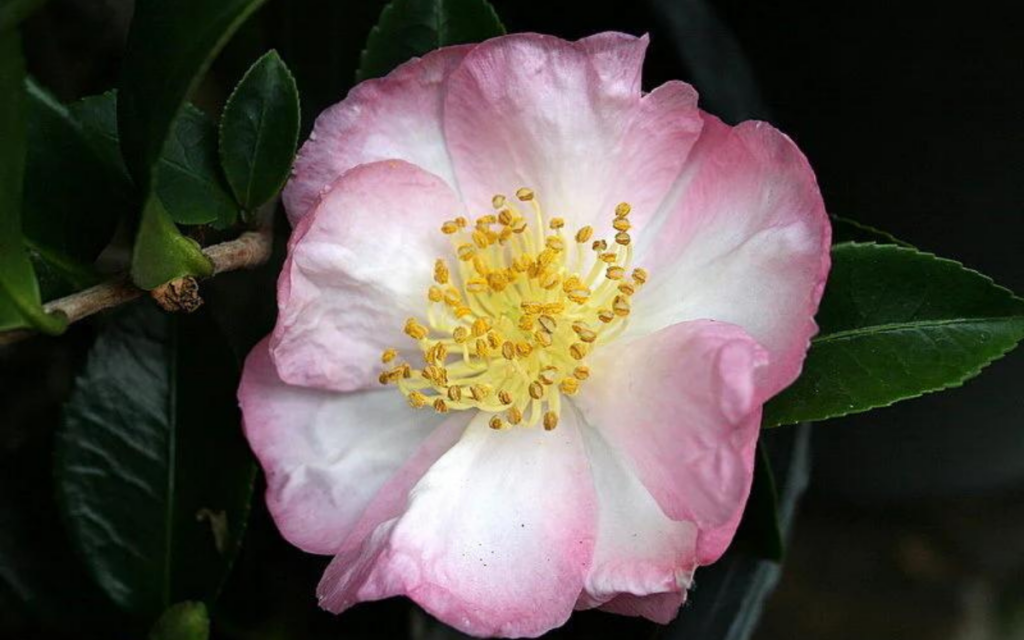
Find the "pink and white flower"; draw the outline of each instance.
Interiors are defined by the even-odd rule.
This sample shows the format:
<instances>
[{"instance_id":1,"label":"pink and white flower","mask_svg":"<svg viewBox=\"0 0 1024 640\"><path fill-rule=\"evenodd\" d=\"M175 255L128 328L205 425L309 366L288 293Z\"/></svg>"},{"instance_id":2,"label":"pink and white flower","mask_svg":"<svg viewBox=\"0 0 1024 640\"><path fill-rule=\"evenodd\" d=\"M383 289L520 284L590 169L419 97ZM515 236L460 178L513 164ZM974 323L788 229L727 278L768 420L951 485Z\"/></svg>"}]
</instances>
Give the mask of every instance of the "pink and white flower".
<instances>
[{"instance_id":1,"label":"pink and white flower","mask_svg":"<svg viewBox=\"0 0 1024 640\"><path fill-rule=\"evenodd\" d=\"M346 99L320 115L283 196L294 229L278 289L279 317L275 331L250 353L239 393L247 435L267 475L267 503L284 537L305 551L335 556L317 589L322 607L338 613L359 602L405 594L445 622L474 635L535 636L564 623L574 609L598 608L666 623L676 615L698 566L714 562L730 545L749 491L762 404L796 379L816 325L813 320L829 268L830 229L811 167L790 139L763 122L729 126L699 109L693 87L672 81L644 94L639 85L647 39L606 32L575 42L526 33L436 51L355 88Z\"/></svg>"}]
</instances>

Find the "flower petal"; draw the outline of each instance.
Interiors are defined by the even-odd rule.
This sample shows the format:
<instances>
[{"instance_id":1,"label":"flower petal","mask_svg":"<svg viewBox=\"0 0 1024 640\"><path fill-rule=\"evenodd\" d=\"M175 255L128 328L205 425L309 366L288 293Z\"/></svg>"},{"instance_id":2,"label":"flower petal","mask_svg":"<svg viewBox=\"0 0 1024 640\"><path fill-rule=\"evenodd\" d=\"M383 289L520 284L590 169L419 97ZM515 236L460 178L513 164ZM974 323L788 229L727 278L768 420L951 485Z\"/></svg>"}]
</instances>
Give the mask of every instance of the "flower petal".
<instances>
[{"instance_id":1,"label":"flower petal","mask_svg":"<svg viewBox=\"0 0 1024 640\"><path fill-rule=\"evenodd\" d=\"M686 592L672 592L643 596L638 596L630 594L622 594L601 606L601 610L621 615L644 617L659 624L669 624L678 614L680 609L686 598Z\"/></svg>"},{"instance_id":2,"label":"flower petal","mask_svg":"<svg viewBox=\"0 0 1024 640\"><path fill-rule=\"evenodd\" d=\"M329 565L318 590L323 607L337 613L359 602L406 594L443 622L474 635L536 636L567 621L590 564L593 547L595 504L587 463L577 429L560 427L551 433L536 429L491 430L487 425L488 414L478 414L458 443L434 465L412 491L406 513L377 527L361 546L344 551Z\"/></svg>"},{"instance_id":3,"label":"flower petal","mask_svg":"<svg viewBox=\"0 0 1024 640\"><path fill-rule=\"evenodd\" d=\"M454 187L451 168L442 132L442 111L445 79L473 46L453 46L436 50L402 64L384 78L368 80L356 86L345 99L323 112L317 119L309 139L304 143L295 160L293 176L282 194L289 220L294 224L314 207L322 191L355 165L389 159L405 160L439 176Z\"/></svg>"},{"instance_id":4,"label":"flower petal","mask_svg":"<svg viewBox=\"0 0 1024 640\"><path fill-rule=\"evenodd\" d=\"M678 609L690 584L697 561L696 554L697 528L692 522L671 520L664 512L637 477L628 458L608 444L599 431L585 425L580 428L583 433L598 500L598 529L593 561L577 608L588 608L607 605L624 611L625 595L640 600L649 595L668 595ZM574 411L563 411L563 420L576 419ZM651 616L642 612L629 614Z\"/></svg>"},{"instance_id":5,"label":"flower petal","mask_svg":"<svg viewBox=\"0 0 1024 640\"><path fill-rule=\"evenodd\" d=\"M266 498L268 507L283 536L298 547L310 553L334 554L370 505L389 499L389 492L382 490L387 483L409 474L409 460L428 458L431 463L454 443L470 418L463 411L446 418L433 413L412 411L394 389L343 394L288 385L281 381L269 357L267 339L255 347L246 360L239 392L246 435L265 472L267 483ZM410 485L420 478L412 471L414 478L405 482Z\"/></svg>"},{"instance_id":6,"label":"flower petal","mask_svg":"<svg viewBox=\"0 0 1024 640\"><path fill-rule=\"evenodd\" d=\"M598 429L606 442L632 459L633 470L670 519L691 521L698 527L697 563L711 563L725 550L733 536L750 489L763 394L756 386L756 374L767 362L767 353L737 326L708 321L696 321L676 325L630 342L614 343L596 351L591 363L592 376L576 400L585 421Z\"/></svg>"},{"instance_id":7,"label":"flower petal","mask_svg":"<svg viewBox=\"0 0 1024 640\"><path fill-rule=\"evenodd\" d=\"M390 347L415 346L401 331L407 318L422 315L427 307L426 291L432 282L434 260L451 252L446 238L438 230L443 221L461 213L461 204L443 180L401 160L359 165L338 179L313 212L295 229L278 285L279 317L271 339L271 354L283 380L292 384L346 391L377 384L381 351Z\"/></svg>"},{"instance_id":8,"label":"flower petal","mask_svg":"<svg viewBox=\"0 0 1024 640\"><path fill-rule=\"evenodd\" d=\"M797 378L810 340L817 329L813 320L829 269L831 230L814 175L805 158L789 138L767 124L749 121L731 129L712 116L705 116L704 134L690 155L687 167L657 218L639 232L643 243L638 249L638 263L651 270L651 280L635 299L631 331L636 336L683 321L709 318L740 325L771 353L771 363L761 374L768 393L775 394Z\"/></svg>"},{"instance_id":9,"label":"flower petal","mask_svg":"<svg viewBox=\"0 0 1024 640\"><path fill-rule=\"evenodd\" d=\"M638 220L650 215L660 203L682 167L702 125L695 90L685 83L671 82L642 97L640 90L641 66L648 39L609 32L575 42L534 34L519 34L487 41L473 49L449 78L445 106L445 134L462 195L470 209L488 206L495 192L510 192L524 185L533 189L546 212L566 218L572 226L604 220L602 228L610 222L616 203L629 200Z\"/></svg>"}]
</instances>

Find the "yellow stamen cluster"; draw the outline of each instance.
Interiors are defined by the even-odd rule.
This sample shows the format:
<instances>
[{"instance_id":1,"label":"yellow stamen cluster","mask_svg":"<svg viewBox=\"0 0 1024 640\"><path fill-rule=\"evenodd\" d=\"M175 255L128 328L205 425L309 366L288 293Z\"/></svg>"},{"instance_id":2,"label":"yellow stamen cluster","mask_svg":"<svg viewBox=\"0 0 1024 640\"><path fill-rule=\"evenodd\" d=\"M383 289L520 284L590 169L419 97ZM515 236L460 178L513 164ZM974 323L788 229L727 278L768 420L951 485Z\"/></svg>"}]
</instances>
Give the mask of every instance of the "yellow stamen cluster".
<instances>
[{"instance_id":1,"label":"yellow stamen cluster","mask_svg":"<svg viewBox=\"0 0 1024 640\"><path fill-rule=\"evenodd\" d=\"M623 332L631 311L631 298L649 278L645 269L631 267L633 254L629 203L619 203L612 221L614 245L602 239L591 242L595 230L587 225L573 233L565 233L565 219L546 216L532 190L520 187L514 195L519 205L502 195L492 197L493 211L470 222L461 216L443 223L440 231L451 239L455 261L435 260L432 285L427 292L427 323L408 318L403 330L421 349L424 363L421 369L397 360L399 352L389 347L380 358L387 367L380 375L380 383L396 385L414 409L430 406L439 413L473 408L492 413L488 423L493 429L540 425L549 432L558 426L562 395L574 396L591 374L586 361L593 351Z\"/></svg>"}]
</instances>

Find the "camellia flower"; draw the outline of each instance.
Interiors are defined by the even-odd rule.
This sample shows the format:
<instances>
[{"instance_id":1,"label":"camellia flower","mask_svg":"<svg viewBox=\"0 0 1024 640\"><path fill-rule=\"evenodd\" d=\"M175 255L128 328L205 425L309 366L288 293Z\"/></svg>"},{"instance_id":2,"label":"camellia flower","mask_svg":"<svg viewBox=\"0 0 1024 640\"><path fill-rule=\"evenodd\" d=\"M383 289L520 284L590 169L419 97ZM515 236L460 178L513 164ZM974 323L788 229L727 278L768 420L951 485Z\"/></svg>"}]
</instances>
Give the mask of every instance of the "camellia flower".
<instances>
[{"instance_id":1,"label":"camellia flower","mask_svg":"<svg viewBox=\"0 0 1024 640\"><path fill-rule=\"evenodd\" d=\"M829 267L830 230L813 172L791 140L763 122L729 126L698 109L693 87L672 81L645 95L639 85L647 39L607 32L575 42L534 34L510 35L474 45L444 48L402 65L385 78L364 82L318 119L283 196L294 230L278 287L278 326L248 357L239 393L247 435L267 475L267 503L284 537L305 551L335 556L318 587L321 606L338 613L359 602L405 594L446 623L475 635L535 636L564 623L574 609L598 608L666 623L676 615L698 566L716 561L734 536L748 494L763 402L796 379L815 326L813 320Z\"/></svg>"}]
</instances>

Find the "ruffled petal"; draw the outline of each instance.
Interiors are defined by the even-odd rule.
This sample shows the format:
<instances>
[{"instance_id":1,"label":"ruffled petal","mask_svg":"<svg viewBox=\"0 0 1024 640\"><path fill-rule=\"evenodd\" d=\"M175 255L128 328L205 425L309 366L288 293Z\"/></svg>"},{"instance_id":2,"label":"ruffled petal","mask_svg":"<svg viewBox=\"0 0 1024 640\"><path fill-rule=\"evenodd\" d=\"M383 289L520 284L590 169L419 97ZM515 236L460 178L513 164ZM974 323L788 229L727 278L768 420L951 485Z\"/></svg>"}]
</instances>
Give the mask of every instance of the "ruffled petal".
<instances>
[{"instance_id":1,"label":"ruffled petal","mask_svg":"<svg viewBox=\"0 0 1024 640\"><path fill-rule=\"evenodd\" d=\"M676 325L633 341L613 344L596 351L591 363L592 375L576 400L585 421L596 428L611 447L628 455L635 473L669 518L694 523L697 528L697 563L706 565L719 557L732 539L748 495L753 475L753 460L764 395L757 385L758 370L767 364L767 353L737 326L708 321L696 321Z\"/></svg>"},{"instance_id":2,"label":"ruffled petal","mask_svg":"<svg viewBox=\"0 0 1024 640\"><path fill-rule=\"evenodd\" d=\"M598 501L598 529L593 561L577 608L610 607L631 615L642 615L661 622L666 612L626 612L624 603L651 595L668 596L678 609L690 584L697 561L696 553L697 529L693 522L672 520L668 517L636 476L630 460L610 446L598 431L588 426L582 426ZM576 419L574 411L563 411L563 421Z\"/></svg>"},{"instance_id":3,"label":"ruffled petal","mask_svg":"<svg viewBox=\"0 0 1024 640\"><path fill-rule=\"evenodd\" d=\"M239 393L246 435L265 472L267 484L266 497L268 507L283 536L299 548L312 553L334 554L373 502L386 503L401 483L411 487L430 463L455 443L470 417L465 411L446 416L411 410L394 389L351 393L341 393L291 386L281 381L269 357L267 339L255 347L246 360ZM386 490L389 482L397 488Z\"/></svg>"},{"instance_id":4,"label":"ruffled petal","mask_svg":"<svg viewBox=\"0 0 1024 640\"><path fill-rule=\"evenodd\" d=\"M338 179L313 211L295 229L278 285L279 317L271 339L271 355L283 380L292 384L347 391L375 385L383 349L412 345L402 331L407 317L422 317L427 308L426 292L432 281L434 260L451 252L446 238L438 230L443 221L461 213L462 207L453 192L441 179L401 160L359 165Z\"/></svg>"},{"instance_id":5,"label":"ruffled petal","mask_svg":"<svg viewBox=\"0 0 1024 640\"><path fill-rule=\"evenodd\" d=\"M567 621L583 584L592 557L596 507L589 469L578 430L560 427L551 433L538 429L490 430L486 414L480 414L471 424L460 441L431 468L411 492L407 508L399 517L379 525L359 546L347 547L328 567L318 590L323 608L340 613L357 602L405 594L446 623L472 635L536 636Z\"/></svg>"},{"instance_id":6,"label":"ruffled petal","mask_svg":"<svg viewBox=\"0 0 1024 640\"><path fill-rule=\"evenodd\" d=\"M789 138L765 123L747 122L731 129L712 116L705 116L705 130L675 188L656 218L639 233L638 263L651 271L651 280L634 300L631 329L633 336L649 333L685 320L713 319L740 325L771 353L771 363L761 374L768 393L775 394L798 377L810 339L818 329L813 321L829 270L831 230L814 174L804 157Z\"/></svg>"},{"instance_id":7,"label":"ruffled petal","mask_svg":"<svg viewBox=\"0 0 1024 640\"><path fill-rule=\"evenodd\" d=\"M545 210L577 226L599 222L608 227L616 203L630 201L638 221L650 215L660 203L682 167L702 125L695 90L685 83L671 82L642 97L639 76L648 39L609 32L575 42L534 34L519 34L487 41L473 49L448 79L445 109L445 134L462 195L469 209L488 207L493 193L508 193L524 185L533 189Z\"/></svg>"},{"instance_id":8,"label":"ruffled petal","mask_svg":"<svg viewBox=\"0 0 1024 640\"><path fill-rule=\"evenodd\" d=\"M290 220L295 223L314 207L322 191L348 170L360 164L389 159L405 160L439 176L454 188L454 181L442 131L444 81L472 46L453 46L436 50L402 64L384 78L368 80L356 86L345 99L323 112L317 119L309 139L304 143L295 160L293 176L283 192L283 200Z\"/></svg>"}]
</instances>

